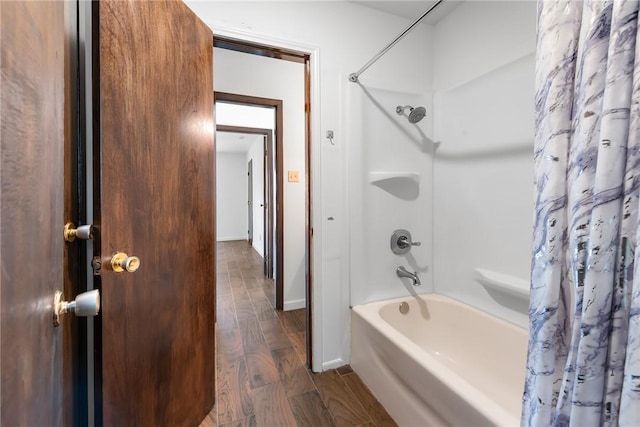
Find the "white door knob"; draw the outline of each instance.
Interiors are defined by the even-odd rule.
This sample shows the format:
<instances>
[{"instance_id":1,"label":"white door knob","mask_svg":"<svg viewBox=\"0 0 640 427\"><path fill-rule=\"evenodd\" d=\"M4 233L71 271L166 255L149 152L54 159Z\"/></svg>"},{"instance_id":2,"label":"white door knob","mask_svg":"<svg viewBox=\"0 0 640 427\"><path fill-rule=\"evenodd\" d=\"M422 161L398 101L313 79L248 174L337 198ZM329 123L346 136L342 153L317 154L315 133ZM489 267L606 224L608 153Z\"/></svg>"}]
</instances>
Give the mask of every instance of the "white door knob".
<instances>
[{"instance_id":1,"label":"white door knob","mask_svg":"<svg viewBox=\"0 0 640 427\"><path fill-rule=\"evenodd\" d=\"M94 237L95 226L91 225L83 225L76 228L73 223L67 223L64 227L64 240L67 242L73 242L77 238L84 240L92 240Z\"/></svg>"},{"instance_id":2,"label":"white door knob","mask_svg":"<svg viewBox=\"0 0 640 427\"><path fill-rule=\"evenodd\" d=\"M62 291L56 291L53 304L53 320L54 326L60 326L60 318L64 313L72 312L79 317L84 317L95 316L99 313L100 307L100 295L98 290L92 290L78 295L75 300L70 302L62 300Z\"/></svg>"}]
</instances>

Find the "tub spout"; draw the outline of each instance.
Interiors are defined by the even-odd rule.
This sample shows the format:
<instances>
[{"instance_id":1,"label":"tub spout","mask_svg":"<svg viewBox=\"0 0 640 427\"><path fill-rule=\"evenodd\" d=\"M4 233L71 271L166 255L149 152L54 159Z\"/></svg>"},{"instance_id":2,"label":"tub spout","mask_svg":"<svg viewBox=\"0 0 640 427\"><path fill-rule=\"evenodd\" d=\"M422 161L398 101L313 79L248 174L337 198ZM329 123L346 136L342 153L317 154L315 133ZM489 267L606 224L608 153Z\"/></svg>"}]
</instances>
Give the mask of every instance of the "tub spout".
<instances>
[{"instance_id":1,"label":"tub spout","mask_svg":"<svg viewBox=\"0 0 640 427\"><path fill-rule=\"evenodd\" d=\"M410 278L412 281L413 286L420 286L421 284L420 280L418 276L417 272L412 273L407 270L404 266L399 266L396 270L396 275L401 278Z\"/></svg>"}]
</instances>

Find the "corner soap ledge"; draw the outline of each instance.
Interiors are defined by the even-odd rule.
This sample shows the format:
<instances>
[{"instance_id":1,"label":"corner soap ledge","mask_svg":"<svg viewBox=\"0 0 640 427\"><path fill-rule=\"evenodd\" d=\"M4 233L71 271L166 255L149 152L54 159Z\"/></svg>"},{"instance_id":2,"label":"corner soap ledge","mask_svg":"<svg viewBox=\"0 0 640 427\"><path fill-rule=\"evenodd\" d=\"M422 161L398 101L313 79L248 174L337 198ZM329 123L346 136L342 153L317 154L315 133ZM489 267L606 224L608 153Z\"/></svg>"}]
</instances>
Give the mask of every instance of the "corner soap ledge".
<instances>
[{"instance_id":1,"label":"corner soap ledge","mask_svg":"<svg viewBox=\"0 0 640 427\"><path fill-rule=\"evenodd\" d=\"M475 268L475 279L484 287L489 291L493 290L519 299L529 301L529 282L519 278L480 268Z\"/></svg>"},{"instance_id":2,"label":"corner soap ledge","mask_svg":"<svg viewBox=\"0 0 640 427\"><path fill-rule=\"evenodd\" d=\"M418 173L406 172L393 172L373 171L368 173L368 182L373 183L389 180L409 180L419 184L420 176Z\"/></svg>"}]
</instances>

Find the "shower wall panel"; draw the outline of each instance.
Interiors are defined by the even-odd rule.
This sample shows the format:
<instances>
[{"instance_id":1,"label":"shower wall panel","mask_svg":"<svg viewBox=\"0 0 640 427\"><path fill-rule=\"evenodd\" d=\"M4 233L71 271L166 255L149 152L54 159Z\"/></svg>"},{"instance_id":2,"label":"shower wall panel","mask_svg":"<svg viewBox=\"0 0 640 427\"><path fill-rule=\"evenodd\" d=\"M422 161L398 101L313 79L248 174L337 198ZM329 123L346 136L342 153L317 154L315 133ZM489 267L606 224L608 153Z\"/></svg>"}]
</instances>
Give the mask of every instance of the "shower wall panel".
<instances>
[{"instance_id":1,"label":"shower wall panel","mask_svg":"<svg viewBox=\"0 0 640 427\"><path fill-rule=\"evenodd\" d=\"M435 84L435 134L440 146L436 149L434 171L434 280L436 292L448 295L517 324L526 326L527 302L485 289L476 279L475 268L481 268L512 277L519 286L529 280L533 205L534 70L535 66L535 2L520 2L465 2L435 26L434 80Z\"/></svg>"},{"instance_id":2,"label":"shower wall panel","mask_svg":"<svg viewBox=\"0 0 640 427\"><path fill-rule=\"evenodd\" d=\"M351 304L355 305L385 299L433 291L432 268L432 170L433 143L432 138L433 115L432 96L423 94L403 92L368 86L351 85L349 93L351 130L349 155L350 173L349 192L350 196L351 276ZM413 247L407 255L394 255L390 249L390 236L396 228L410 230L414 241L419 241L422 245ZM403 116L396 114L396 106L426 106L427 116L418 123L412 124ZM419 275L422 285L413 287L410 280L398 278L395 273L396 268L401 265Z\"/></svg>"}]
</instances>

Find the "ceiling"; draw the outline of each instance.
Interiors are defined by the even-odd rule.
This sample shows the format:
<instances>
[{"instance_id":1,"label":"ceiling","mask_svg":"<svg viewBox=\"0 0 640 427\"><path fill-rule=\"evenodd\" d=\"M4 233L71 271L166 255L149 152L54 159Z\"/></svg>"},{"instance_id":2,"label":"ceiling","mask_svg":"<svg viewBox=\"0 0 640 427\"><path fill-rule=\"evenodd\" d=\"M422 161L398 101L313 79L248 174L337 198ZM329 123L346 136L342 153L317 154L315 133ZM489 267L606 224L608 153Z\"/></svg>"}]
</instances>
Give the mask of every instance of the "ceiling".
<instances>
[{"instance_id":1,"label":"ceiling","mask_svg":"<svg viewBox=\"0 0 640 427\"><path fill-rule=\"evenodd\" d=\"M216 134L216 151L219 152L240 153L244 153L248 152L251 146L257 141L262 142L264 136L257 134L248 134L217 131Z\"/></svg>"},{"instance_id":2,"label":"ceiling","mask_svg":"<svg viewBox=\"0 0 640 427\"><path fill-rule=\"evenodd\" d=\"M414 21L433 5L437 2L433 0L424 1L424 0L407 1L397 0L399 1L355 0L346 0L352 3L405 18ZM459 5L462 1L446 0L425 17L422 22L433 25L435 24Z\"/></svg>"}]
</instances>

